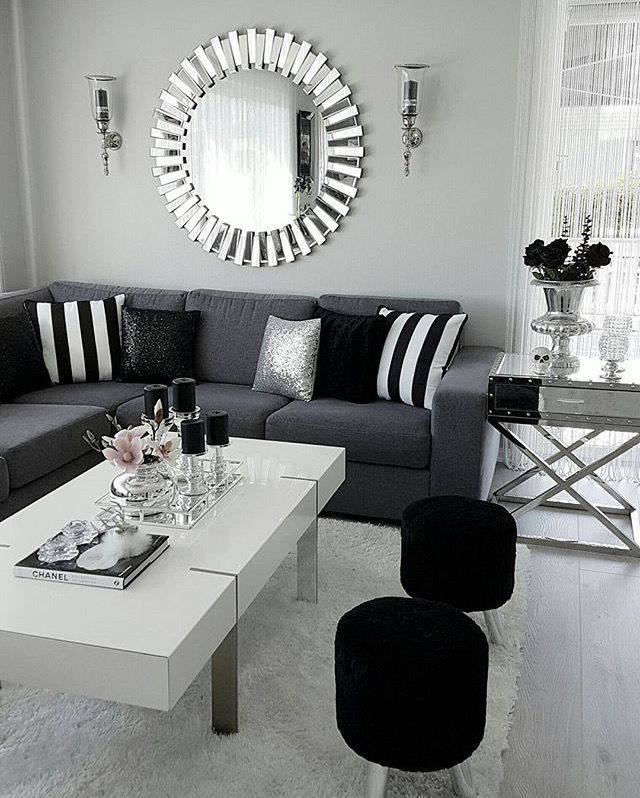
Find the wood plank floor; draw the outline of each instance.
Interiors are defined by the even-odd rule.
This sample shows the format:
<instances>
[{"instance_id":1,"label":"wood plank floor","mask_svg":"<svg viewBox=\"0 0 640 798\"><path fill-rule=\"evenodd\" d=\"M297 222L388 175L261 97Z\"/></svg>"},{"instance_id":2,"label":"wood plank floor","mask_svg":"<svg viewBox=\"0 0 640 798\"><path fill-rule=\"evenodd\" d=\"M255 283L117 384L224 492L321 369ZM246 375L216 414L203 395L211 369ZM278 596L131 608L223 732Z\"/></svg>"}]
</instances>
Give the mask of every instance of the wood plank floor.
<instances>
[{"instance_id":1,"label":"wood plank floor","mask_svg":"<svg viewBox=\"0 0 640 798\"><path fill-rule=\"evenodd\" d=\"M640 798L640 560L531 546L531 580L528 608L528 624L518 699L504 763L505 775L499 798ZM560 532L563 538L608 542L616 542L595 520L584 514L542 508L520 517L518 526L531 534ZM497 486L509 480L514 474L501 468L496 477ZM638 504L638 492L634 485L620 490Z\"/></svg>"}]
</instances>

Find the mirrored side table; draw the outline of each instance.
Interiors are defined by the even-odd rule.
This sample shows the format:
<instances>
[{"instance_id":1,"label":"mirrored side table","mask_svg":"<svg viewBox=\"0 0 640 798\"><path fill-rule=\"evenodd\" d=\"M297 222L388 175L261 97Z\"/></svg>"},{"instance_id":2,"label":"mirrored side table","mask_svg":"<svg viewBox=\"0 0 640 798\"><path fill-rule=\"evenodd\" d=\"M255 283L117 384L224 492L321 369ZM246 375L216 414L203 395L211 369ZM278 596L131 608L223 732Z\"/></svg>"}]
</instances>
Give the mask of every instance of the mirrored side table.
<instances>
[{"instance_id":1,"label":"mirrored side table","mask_svg":"<svg viewBox=\"0 0 640 798\"><path fill-rule=\"evenodd\" d=\"M599 359L584 359L576 372L570 375L536 374L531 371L529 355L501 354L489 374L487 414L488 422L530 459L534 465L494 492L494 500L518 504L512 514L517 517L537 507L544 506L587 512L599 521L618 542L609 544L538 536L519 536L522 542L591 552L640 557L640 525L637 508L600 476L598 470L640 444L640 360L626 360L625 369L615 383L601 376L602 364ZM602 433L618 430L629 434L619 445L606 447L596 459L588 463L580 457L579 450ZM553 446L554 452L546 458L532 449L513 428L514 424L530 425L534 431ZM613 500L608 505L598 504L584 497L575 486L584 479L594 481ZM512 491L539 474L549 477L553 485L534 496L515 495ZM558 427L584 429L584 434L567 446L552 430ZM566 457L576 468L570 475L561 476L557 466ZM615 522L622 516L629 517L632 534ZM555 498L564 493L568 500Z\"/></svg>"}]
</instances>

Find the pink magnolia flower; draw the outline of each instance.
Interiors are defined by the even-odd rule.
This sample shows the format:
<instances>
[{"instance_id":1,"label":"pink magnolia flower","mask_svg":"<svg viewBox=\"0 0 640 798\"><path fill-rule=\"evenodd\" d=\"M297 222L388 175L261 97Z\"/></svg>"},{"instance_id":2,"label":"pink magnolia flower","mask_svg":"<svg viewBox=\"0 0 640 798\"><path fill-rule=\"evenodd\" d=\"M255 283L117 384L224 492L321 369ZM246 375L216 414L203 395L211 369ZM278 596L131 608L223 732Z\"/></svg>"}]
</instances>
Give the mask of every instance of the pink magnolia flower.
<instances>
[{"instance_id":1,"label":"pink magnolia flower","mask_svg":"<svg viewBox=\"0 0 640 798\"><path fill-rule=\"evenodd\" d=\"M179 435L175 432L164 431L160 435L158 439L149 441L149 446L152 453L161 459L167 461L172 461L179 452Z\"/></svg>"},{"instance_id":2,"label":"pink magnolia flower","mask_svg":"<svg viewBox=\"0 0 640 798\"><path fill-rule=\"evenodd\" d=\"M149 432L143 424L138 426L120 430L116 432L115 439L126 439L130 441L136 438L141 438Z\"/></svg>"},{"instance_id":3,"label":"pink magnolia flower","mask_svg":"<svg viewBox=\"0 0 640 798\"><path fill-rule=\"evenodd\" d=\"M129 473L134 472L139 464L143 461L146 444L141 437L141 433L137 432L140 428L135 428L131 430L124 430L118 431L112 440L112 447L104 449L104 457L116 466Z\"/></svg>"}]
</instances>

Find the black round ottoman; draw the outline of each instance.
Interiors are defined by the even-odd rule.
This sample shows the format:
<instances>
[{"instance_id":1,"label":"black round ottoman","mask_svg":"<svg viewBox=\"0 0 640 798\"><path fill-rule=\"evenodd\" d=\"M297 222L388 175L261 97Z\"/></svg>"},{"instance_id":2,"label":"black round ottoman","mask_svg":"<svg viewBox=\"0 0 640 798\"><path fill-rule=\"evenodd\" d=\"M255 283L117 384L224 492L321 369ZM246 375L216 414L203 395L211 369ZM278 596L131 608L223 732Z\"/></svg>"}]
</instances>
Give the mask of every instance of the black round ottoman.
<instances>
[{"instance_id":1,"label":"black round ottoman","mask_svg":"<svg viewBox=\"0 0 640 798\"><path fill-rule=\"evenodd\" d=\"M407 771L430 771L453 768L469 757L482 741L485 725L488 664L488 645L484 634L474 621L455 608L436 602L398 597L373 599L347 612L338 623L335 641L336 711L338 728L349 748L371 763Z\"/></svg>"},{"instance_id":2,"label":"black round ottoman","mask_svg":"<svg viewBox=\"0 0 640 798\"><path fill-rule=\"evenodd\" d=\"M507 510L498 504L456 496L439 496L416 501L405 509L402 516L401 581L403 588L410 596L448 603L466 612L494 610L510 599L514 589L517 529L515 520Z\"/></svg>"}]
</instances>

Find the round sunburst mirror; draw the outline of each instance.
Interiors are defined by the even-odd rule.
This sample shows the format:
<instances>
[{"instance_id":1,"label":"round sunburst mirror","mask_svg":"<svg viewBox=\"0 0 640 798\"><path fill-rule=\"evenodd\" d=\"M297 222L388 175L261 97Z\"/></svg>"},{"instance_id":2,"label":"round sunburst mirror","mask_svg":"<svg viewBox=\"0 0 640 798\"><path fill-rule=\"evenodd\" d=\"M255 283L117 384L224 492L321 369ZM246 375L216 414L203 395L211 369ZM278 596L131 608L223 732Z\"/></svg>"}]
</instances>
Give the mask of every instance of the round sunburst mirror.
<instances>
[{"instance_id":1,"label":"round sunburst mirror","mask_svg":"<svg viewBox=\"0 0 640 798\"><path fill-rule=\"evenodd\" d=\"M262 266L294 261L298 255L306 255L338 229L340 221L349 211L362 172L363 132L349 86L341 81L340 74L308 41L297 42L292 34L252 28L240 33L237 29L197 47L170 76L154 114L152 155L159 191L177 226L206 251L239 265Z\"/></svg>"}]
</instances>

